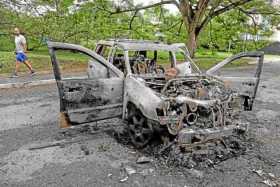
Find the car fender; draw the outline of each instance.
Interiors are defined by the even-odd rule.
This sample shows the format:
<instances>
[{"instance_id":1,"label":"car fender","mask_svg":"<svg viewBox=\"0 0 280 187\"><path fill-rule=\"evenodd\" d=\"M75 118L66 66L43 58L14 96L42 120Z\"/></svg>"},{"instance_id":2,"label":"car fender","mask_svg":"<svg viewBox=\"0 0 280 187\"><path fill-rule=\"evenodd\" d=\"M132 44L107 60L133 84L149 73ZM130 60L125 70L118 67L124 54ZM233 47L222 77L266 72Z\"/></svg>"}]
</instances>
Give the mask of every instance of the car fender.
<instances>
[{"instance_id":1,"label":"car fender","mask_svg":"<svg viewBox=\"0 0 280 187\"><path fill-rule=\"evenodd\" d=\"M124 103L124 108L127 108L126 107L129 102L134 104L142 113L144 116L151 120L158 121L158 117L157 115L156 108L161 105L162 101L162 99L155 94L153 90L148 87L142 82L136 78L132 76L127 76L125 80Z\"/></svg>"}]
</instances>

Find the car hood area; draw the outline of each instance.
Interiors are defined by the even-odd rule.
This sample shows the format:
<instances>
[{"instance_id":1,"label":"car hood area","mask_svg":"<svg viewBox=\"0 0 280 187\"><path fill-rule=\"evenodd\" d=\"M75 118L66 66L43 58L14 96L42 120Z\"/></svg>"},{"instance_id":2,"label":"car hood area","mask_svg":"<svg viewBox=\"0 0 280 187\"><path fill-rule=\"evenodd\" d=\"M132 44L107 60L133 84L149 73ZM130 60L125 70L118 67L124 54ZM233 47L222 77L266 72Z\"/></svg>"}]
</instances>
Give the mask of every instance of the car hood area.
<instances>
[{"instance_id":1,"label":"car hood area","mask_svg":"<svg viewBox=\"0 0 280 187\"><path fill-rule=\"evenodd\" d=\"M172 100L176 99L177 102L181 103L185 102L183 98L189 98L193 99L193 101L197 100L201 104L207 101L216 101L223 102L229 99L229 96L234 92L229 88L227 87L223 81L211 76L205 75L193 75L191 76L177 77L173 79L168 80L164 77L138 77L137 79L141 82L147 87L148 87L154 91L156 95L157 95L163 99L167 99Z\"/></svg>"},{"instance_id":2,"label":"car hood area","mask_svg":"<svg viewBox=\"0 0 280 187\"><path fill-rule=\"evenodd\" d=\"M160 77L136 76L134 77L143 87L142 91L149 89L151 94L145 94L144 100L148 100L150 104L149 107L144 107L142 112L145 114L152 115L156 115L156 118L160 125L167 126L170 133L174 135L178 135L179 131L185 128L193 130L204 129L216 127L221 127L232 123L233 120L241 110L240 97L226 85L223 81L211 76L205 75L191 75L193 76L179 77L168 80L164 77ZM144 111L149 108L149 113Z\"/></svg>"}]
</instances>

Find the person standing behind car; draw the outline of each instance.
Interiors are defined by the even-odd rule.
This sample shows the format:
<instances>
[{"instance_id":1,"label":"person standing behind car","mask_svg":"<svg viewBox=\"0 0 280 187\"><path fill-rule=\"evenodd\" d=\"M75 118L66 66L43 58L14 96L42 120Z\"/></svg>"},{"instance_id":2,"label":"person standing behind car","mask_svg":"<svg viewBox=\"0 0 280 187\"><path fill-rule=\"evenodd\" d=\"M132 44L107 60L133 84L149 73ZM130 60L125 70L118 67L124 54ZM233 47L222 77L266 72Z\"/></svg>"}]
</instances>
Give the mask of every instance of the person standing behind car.
<instances>
[{"instance_id":1,"label":"person standing behind car","mask_svg":"<svg viewBox=\"0 0 280 187\"><path fill-rule=\"evenodd\" d=\"M32 67L29 61L28 60L26 53L27 53L27 46L25 37L22 35L19 29L19 28L16 27L14 30L15 38L15 49L16 59L15 70L11 77L15 78L18 77L18 73L19 69L21 63L24 63L30 71L31 75L35 75L35 72Z\"/></svg>"}]
</instances>

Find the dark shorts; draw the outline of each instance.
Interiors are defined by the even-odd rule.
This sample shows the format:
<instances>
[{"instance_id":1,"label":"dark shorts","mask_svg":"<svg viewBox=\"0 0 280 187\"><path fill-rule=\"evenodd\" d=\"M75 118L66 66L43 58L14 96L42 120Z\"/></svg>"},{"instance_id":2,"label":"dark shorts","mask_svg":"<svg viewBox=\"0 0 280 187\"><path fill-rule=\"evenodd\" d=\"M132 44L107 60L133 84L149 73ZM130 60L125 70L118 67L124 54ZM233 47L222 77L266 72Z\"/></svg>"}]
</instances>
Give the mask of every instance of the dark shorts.
<instances>
[{"instance_id":1,"label":"dark shorts","mask_svg":"<svg viewBox=\"0 0 280 187\"><path fill-rule=\"evenodd\" d=\"M27 54L21 53L16 53L16 60L20 62L24 62L28 59L26 55Z\"/></svg>"}]
</instances>

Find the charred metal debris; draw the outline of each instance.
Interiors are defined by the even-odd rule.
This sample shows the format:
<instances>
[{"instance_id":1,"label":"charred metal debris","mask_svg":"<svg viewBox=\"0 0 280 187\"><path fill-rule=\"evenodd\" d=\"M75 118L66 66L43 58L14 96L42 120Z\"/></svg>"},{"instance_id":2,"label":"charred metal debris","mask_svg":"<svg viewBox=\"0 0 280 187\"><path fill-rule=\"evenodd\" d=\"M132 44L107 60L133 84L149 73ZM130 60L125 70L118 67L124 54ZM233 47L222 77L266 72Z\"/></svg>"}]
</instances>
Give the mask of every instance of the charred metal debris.
<instances>
[{"instance_id":1,"label":"charred metal debris","mask_svg":"<svg viewBox=\"0 0 280 187\"><path fill-rule=\"evenodd\" d=\"M263 62L263 52L248 52L238 54L226 59L203 73L189 56L188 51L184 44L165 44L148 41L126 40L107 40L98 42L95 51L90 50L78 45L53 42L48 42L51 59L60 97L61 115L61 127L68 127L116 117L120 117L126 122L130 139L137 148L144 148L156 134L168 138L170 142L175 142L176 146L186 149L191 149L232 135L237 131L246 131L247 125L240 121L239 114L244 111L252 109L259 83ZM59 61L55 53L60 50L75 51L90 57L88 64L87 77L81 78L71 78L63 79L59 67ZM228 64L233 63L241 58L257 58L255 75L243 77L220 76L217 72ZM170 64L166 69L161 63ZM165 58L161 53L166 53Z\"/></svg>"}]
</instances>

